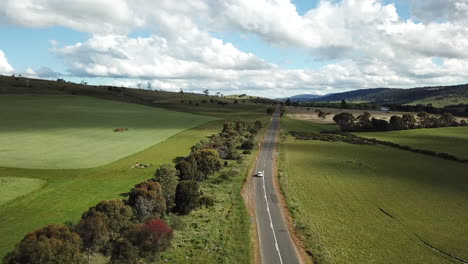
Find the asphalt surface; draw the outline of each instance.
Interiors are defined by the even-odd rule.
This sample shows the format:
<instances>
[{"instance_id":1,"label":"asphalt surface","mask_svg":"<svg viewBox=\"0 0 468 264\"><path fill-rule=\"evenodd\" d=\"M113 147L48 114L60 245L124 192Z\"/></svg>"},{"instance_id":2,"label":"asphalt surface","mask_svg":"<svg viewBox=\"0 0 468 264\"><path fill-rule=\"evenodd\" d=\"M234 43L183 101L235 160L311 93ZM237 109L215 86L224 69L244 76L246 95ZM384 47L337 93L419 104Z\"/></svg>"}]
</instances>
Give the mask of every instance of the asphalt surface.
<instances>
[{"instance_id":1,"label":"asphalt surface","mask_svg":"<svg viewBox=\"0 0 468 264\"><path fill-rule=\"evenodd\" d=\"M255 168L255 172L263 171L265 176L261 177L254 176L255 186L255 205L256 217L262 263L267 264L300 264L296 249L282 215L282 209L279 201L280 193L273 182L273 170L277 167L272 165L276 154L277 137L279 129L279 113L278 107L266 135L263 141Z\"/></svg>"}]
</instances>

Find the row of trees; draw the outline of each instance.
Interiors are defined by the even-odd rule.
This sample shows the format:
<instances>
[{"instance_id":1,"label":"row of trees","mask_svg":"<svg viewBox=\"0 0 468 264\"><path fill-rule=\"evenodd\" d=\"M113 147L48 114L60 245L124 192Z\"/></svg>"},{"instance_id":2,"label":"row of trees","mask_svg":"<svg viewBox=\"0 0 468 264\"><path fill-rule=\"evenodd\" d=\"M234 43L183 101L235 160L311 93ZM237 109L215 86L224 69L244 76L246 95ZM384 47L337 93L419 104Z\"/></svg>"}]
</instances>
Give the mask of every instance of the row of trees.
<instances>
[{"instance_id":1,"label":"row of trees","mask_svg":"<svg viewBox=\"0 0 468 264\"><path fill-rule=\"evenodd\" d=\"M438 117L424 112L417 114L417 119L414 115L406 113L401 116L392 115L389 121L382 119L371 118L371 113L365 112L361 115L354 117L351 113L343 112L334 116L333 119L340 127L344 131L379 131L402 130L420 128L431 128L457 126L466 126L467 122L462 119L459 123L451 113L444 113Z\"/></svg>"},{"instance_id":2,"label":"row of trees","mask_svg":"<svg viewBox=\"0 0 468 264\"><path fill-rule=\"evenodd\" d=\"M97 253L110 256L110 264L137 263L154 261L160 253L169 247L173 236L173 229L163 220L171 213L183 215L202 205L209 206L214 204L214 198L203 196L199 189L198 183L207 179L209 175L220 170L227 160L239 160L243 157L238 152L253 149L253 138L263 126L262 122L248 123L239 121L225 123L220 133L200 142L192 147L189 155L179 159L176 165L166 164L157 169L153 178L136 185L130 191L126 200L119 199L103 201L85 211L77 224L59 225L54 224L37 230L25 236L21 242L4 259L4 264L49 263L89 263L92 255Z\"/></svg>"}]
</instances>

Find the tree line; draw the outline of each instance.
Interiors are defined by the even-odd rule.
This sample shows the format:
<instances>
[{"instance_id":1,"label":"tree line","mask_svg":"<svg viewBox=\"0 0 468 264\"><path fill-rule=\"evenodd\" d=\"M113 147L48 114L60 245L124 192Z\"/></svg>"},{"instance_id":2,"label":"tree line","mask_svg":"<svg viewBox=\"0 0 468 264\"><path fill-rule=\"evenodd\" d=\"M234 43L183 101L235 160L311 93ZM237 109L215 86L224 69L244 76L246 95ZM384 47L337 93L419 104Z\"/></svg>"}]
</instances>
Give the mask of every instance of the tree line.
<instances>
[{"instance_id":1,"label":"tree line","mask_svg":"<svg viewBox=\"0 0 468 264\"><path fill-rule=\"evenodd\" d=\"M341 130L349 132L378 131L405 130L409 129L426 128L448 127L463 126L467 126L466 120L457 121L453 114L449 113L444 113L439 116L432 115L425 112L418 113L416 117L414 115L406 113L401 116L393 115L389 121L383 119L371 118L371 113L366 112L356 117L352 114L347 112L343 112L334 116L333 119L335 123L339 125Z\"/></svg>"},{"instance_id":2,"label":"tree line","mask_svg":"<svg viewBox=\"0 0 468 264\"><path fill-rule=\"evenodd\" d=\"M192 147L189 156L178 158L175 165L171 164L164 164L156 170L153 178L135 185L128 194L127 199L104 200L84 212L77 224L52 224L27 234L3 260L4 264L67 263L74 264L90 263L90 259L93 254L101 254L110 258L110 264L132 264L154 262L161 253L169 247L173 236L173 228L177 229L181 220L176 216L189 214L193 209L202 206L213 206L215 202L213 197L204 195L199 189L199 182L205 181L209 175L219 171L231 161L241 162L243 158L242 154L249 154L254 146L254 139L263 125L262 121L257 121L250 123L239 121L225 123L221 132L201 141ZM227 172L220 175L221 179L230 178L232 173Z\"/></svg>"}]
</instances>

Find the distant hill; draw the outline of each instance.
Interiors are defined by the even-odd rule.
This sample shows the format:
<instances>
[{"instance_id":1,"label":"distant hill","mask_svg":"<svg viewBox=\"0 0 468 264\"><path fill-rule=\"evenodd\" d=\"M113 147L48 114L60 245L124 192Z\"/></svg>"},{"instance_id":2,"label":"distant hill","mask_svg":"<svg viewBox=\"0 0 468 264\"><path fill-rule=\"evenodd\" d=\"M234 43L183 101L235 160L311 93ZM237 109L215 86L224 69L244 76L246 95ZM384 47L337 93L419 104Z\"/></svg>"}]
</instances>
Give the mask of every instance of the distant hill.
<instances>
[{"instance_id":1,"label":"distant hill","mask_svg":"<svg viewBox=\"0 0 468 264\"><path fill-rule=\"evenodd\" d=\"M302 95L297 95L290 97L280 98L276 98L275 100L281 101L285 101L289 98L293 101L304 102L310 101L313 99L323 97L319 95L305 94L300 94Z\"/></svg>"},{"instance_id":2,"label":"distant hill","mask_svg":"<svg viewBox=\"0 0 468 264\"><path fill-rule=\"evenodd\" d=\"M307 100L309 102L328 102L345 100L349 102L370 102L380 104L413 104L421 102L427 104L431 103L436 104L440 107L453 104L456 102L462 103L468 101L468 84L462 84L462 85L423 87L406 89L388 88L381 88L363 89L339 93L331 94ZM445 98L450 98L450 100L442 100Z\"/></svg>"}]
</instances>

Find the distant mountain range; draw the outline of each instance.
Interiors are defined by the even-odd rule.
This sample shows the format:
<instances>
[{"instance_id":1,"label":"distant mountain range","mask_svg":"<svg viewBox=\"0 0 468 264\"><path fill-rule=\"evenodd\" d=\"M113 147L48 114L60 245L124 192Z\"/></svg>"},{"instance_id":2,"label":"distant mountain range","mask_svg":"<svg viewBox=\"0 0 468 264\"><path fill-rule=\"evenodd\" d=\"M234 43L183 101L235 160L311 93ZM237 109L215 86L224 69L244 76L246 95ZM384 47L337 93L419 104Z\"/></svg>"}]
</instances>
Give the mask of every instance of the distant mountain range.
<instances>
[{"instance_id":1,"label":"distant mountain range","mask_svg":"<svg viewBox=\"0 0 468 264\"><path fill-rule=\"evenodd\" d=\"M406 89L388 88L382 88L362 89L339 93L330 94L322 96L312 95L298 95L290 97L291 101L308 102L334 102L344 100L351 102L370 102L380 104L409 104L421 101L427 103L445 101L447 105L452 104L457 102L465 104L468 99L468 84L462 84L464 85L443 86L423 87Z\"/></svg>"}]
</instances>

